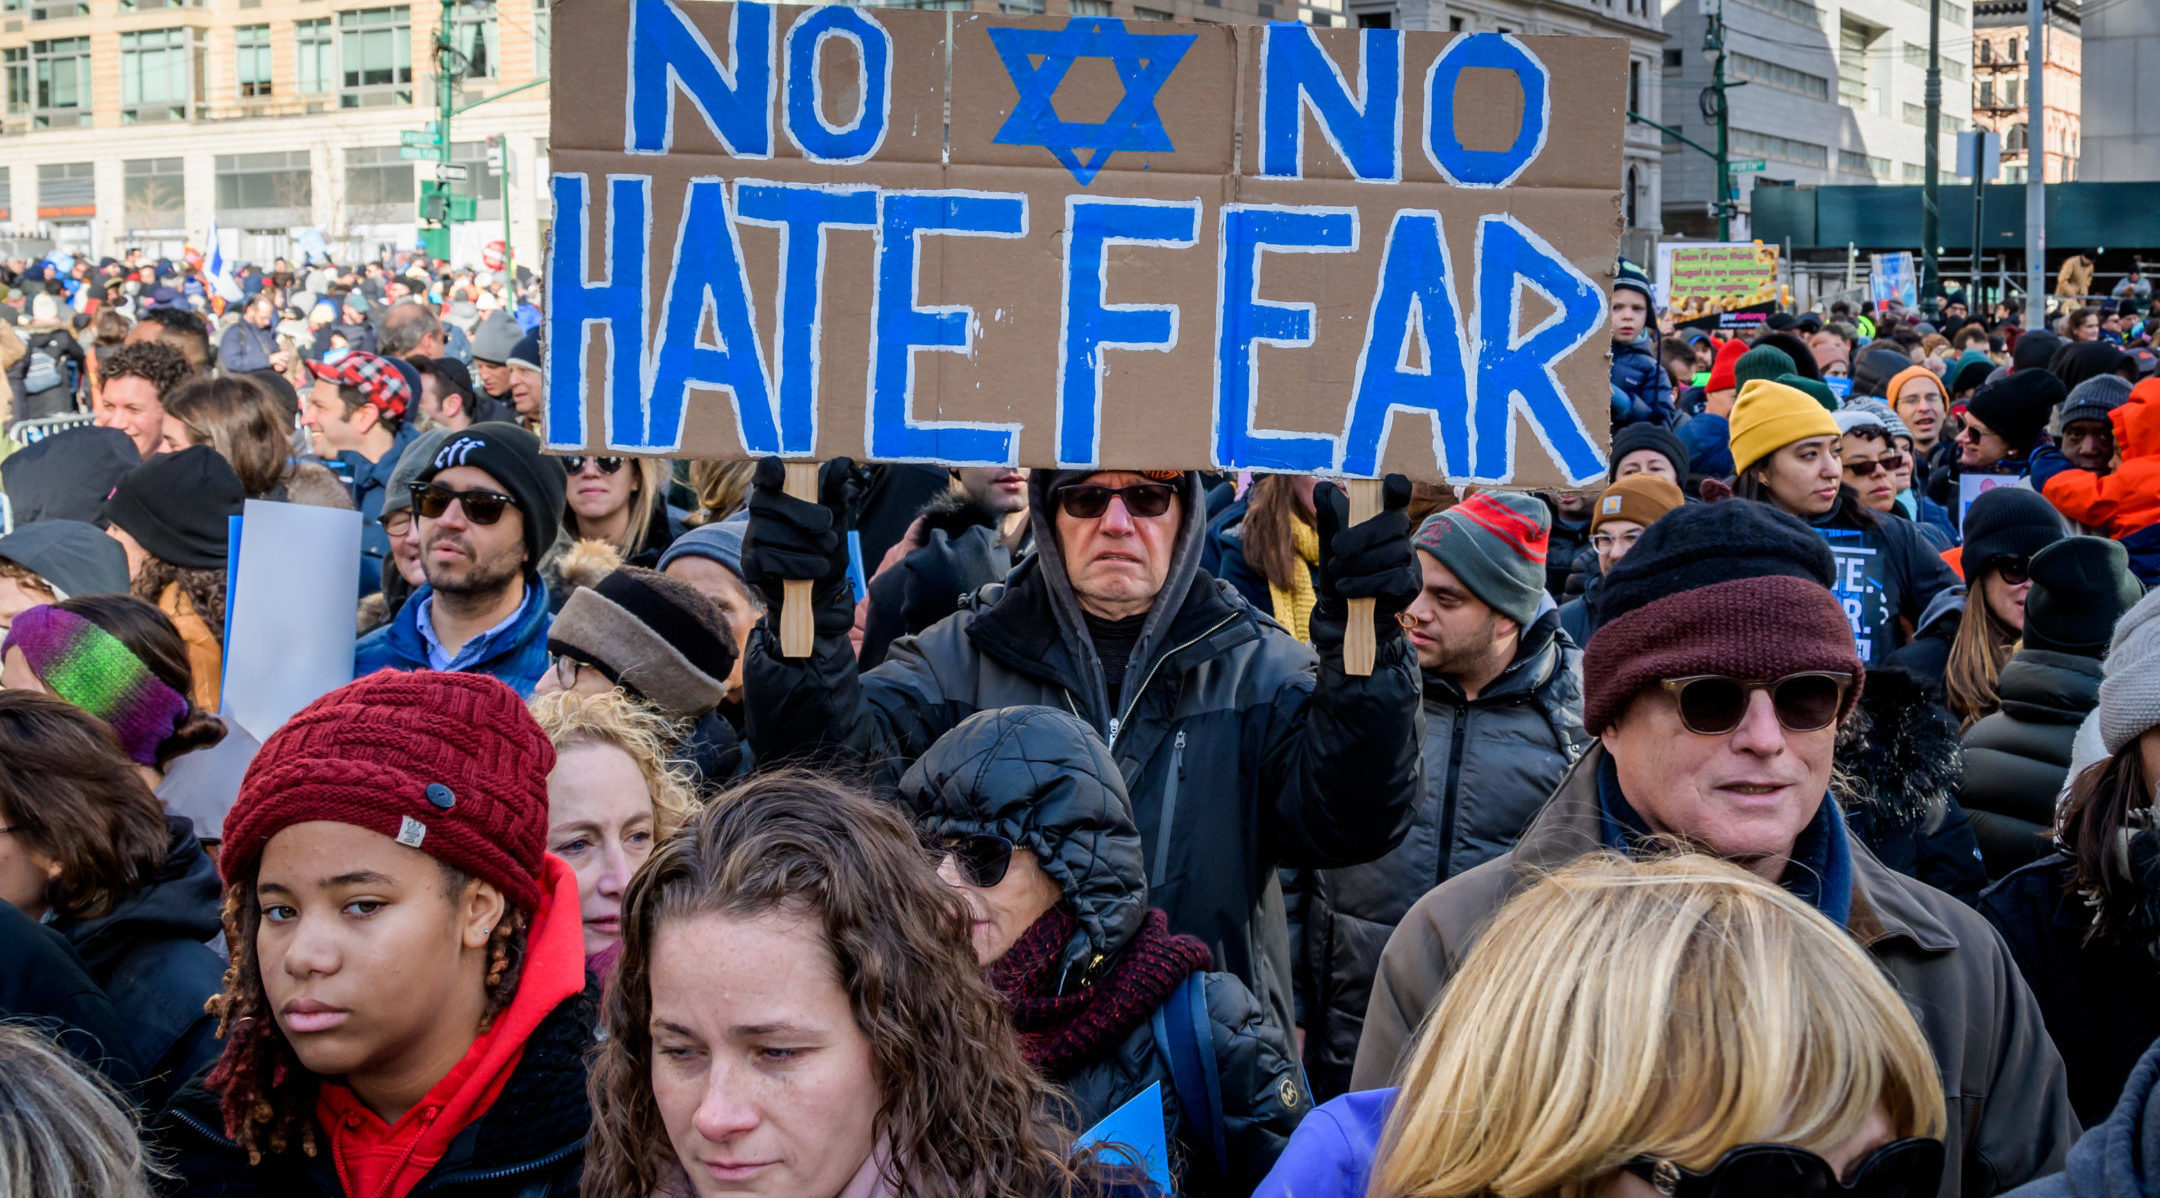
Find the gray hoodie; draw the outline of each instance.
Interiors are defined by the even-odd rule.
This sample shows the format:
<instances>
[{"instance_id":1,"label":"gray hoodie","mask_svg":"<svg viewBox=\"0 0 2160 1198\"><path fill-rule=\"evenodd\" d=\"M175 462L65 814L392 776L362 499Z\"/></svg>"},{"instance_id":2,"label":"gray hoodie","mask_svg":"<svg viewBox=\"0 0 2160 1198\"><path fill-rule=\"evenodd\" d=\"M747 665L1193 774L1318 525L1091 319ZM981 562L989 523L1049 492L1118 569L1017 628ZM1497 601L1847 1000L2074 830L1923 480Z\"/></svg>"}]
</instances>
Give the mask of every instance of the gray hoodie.
<instances>
[{"instance_id":1,"label":"gray hoodie","mask_svg":"<svg viewBox=\"0 0 2160 1198\"><path fill-rule=\"evenodd\" d=\"M2068 1152L2064 1172L2045 1177L2010 1192L2004 1198L2144 1198L2160 1194L2160 1103L2155 1102L2155 1088L2160 1085L2160 1044L2143 1056L2130 1075L2117 1106L2107 1120L2087 1131Z\"/></svg>"}]
</instances>

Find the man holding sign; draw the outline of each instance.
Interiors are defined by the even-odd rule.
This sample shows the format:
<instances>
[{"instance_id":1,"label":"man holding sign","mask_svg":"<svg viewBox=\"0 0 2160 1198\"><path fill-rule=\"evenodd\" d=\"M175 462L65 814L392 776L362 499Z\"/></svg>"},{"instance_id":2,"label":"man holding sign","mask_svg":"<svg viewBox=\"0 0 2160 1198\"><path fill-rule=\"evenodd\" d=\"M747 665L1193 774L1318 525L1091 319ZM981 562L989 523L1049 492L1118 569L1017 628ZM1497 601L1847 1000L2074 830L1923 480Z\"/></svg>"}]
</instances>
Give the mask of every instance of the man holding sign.
<instances>
[{"instance_id":1,"label":"man holding sign","mask_svg":"<svg viewBox=\"0 0 2160 1198\"><path fill-rule=\"evenodd\" d=\"M1029 480L1036 557L919 637L896 641L883 665L860 676L847 635L854 609L846 577L846 469L828 466L819 504L784 495L778 463L767 462L757 475L744 554L745 574L775 599L784 580L815 578L817 642L810 658L784 657L772 616L753 633L744 672L748 735L760 762L837 749L874 765L888 786L946 731L977 711L1024 704L1070 709L1104 735L1129 787L1147 861L1150 900L1168 912L1171 928L1209 941L1218 967L1239 976L1261 996L1278 1026L1290 1024L1290 959L1277 866L1330 867L1372 860L1396 844L1420 792L1418 664L1396 620L1422 585L1411 551L1407 481L1390 479L1379 516L1348 527L1346 498L1330 483L1315 493L1322 553L1310 649L1198 568L1206 515L1196 472L1036 470ZM1374 599L1378 647L1370 676L1344 673L1342 646L1351 598Z\"/></svg>"}]
</instances>

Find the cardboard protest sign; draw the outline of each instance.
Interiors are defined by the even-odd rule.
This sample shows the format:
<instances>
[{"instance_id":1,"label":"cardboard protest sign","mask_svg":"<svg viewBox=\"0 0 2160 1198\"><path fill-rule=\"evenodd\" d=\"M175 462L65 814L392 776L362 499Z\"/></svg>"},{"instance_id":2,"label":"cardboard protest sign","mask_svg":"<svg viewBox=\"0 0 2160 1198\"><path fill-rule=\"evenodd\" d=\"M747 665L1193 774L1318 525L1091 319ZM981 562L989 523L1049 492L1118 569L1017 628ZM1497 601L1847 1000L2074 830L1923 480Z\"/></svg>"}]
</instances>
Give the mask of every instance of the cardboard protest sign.
<instances>
[{"instance_id":1,"label":"cardboard protest sign","mask_svg":"<svg viewBox=\"0 0 2160 1198\"><path fill-rule=\"evenodd\" d=\"M1870 297L1876 311L1887 311L1893 302L1909 308L1917 306L1917 274L1912 253L1907 250L1894 253L1871 255Z\"/></svg>"},{"instance_id":2,"label":"cardboard protest sign","mask_svg":"<svg viewBox=\"0 0 2160 1198\"><path fill-rule=\"evenodd\" d=\"M726 459L765 456L1032 466L1243 469L1535 486L1579 484L1602 475L1608 434L1606 300L1618 236L1626 46L1622 40L1129 23L1121 20L656 0L572 0L556 9L551 165L555 215L548 267L545 439L555 449Z\"/></svg>"},{"instance_id":3,"label":"cardboard protest sign","mask_svg":"<svg viewBox=\"0 0 2160 1198\"><path fill-rule=\"evenodd\" d=\"M1677 323L1687 327L1740 328L1761 324L1783 296L1777 280L1779 248L1755 242L1678 243L1668 242L1659 245L1657 282L1662 302L1672 310Z\"/></svg>"}]
</instances>

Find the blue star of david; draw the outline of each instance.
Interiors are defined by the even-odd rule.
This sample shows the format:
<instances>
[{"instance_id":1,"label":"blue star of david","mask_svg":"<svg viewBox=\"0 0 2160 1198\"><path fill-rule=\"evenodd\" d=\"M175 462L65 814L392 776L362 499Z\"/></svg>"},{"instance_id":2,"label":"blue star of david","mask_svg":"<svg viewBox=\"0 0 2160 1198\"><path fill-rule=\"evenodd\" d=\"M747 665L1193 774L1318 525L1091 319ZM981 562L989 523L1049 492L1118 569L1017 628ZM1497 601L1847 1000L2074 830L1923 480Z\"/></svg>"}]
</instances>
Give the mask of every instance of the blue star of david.
<instances>
[{"instance_id":1,"label":"blue star of david","mask_svg":"<svg viewBox=\"0 0 2160 1198\"><path fill-rule=\"evenodd\" d=\"M992 28L987 31L1018 92L1020 101L993 140L999 144L1044 146L1085 187L1118 150L1171 152L1175 149L1154 104L1156 97L1198 35L1147 35L1130 33L1121 18L1075 17L1061 29ZM1126 92L1116 108L1100 123L1066 121L1054 110L1054 94L1073 65L1080 58L1106 58L1112 61ZM1038 68L1030 59L1037 55L1043 60ZM1080 152L1092 151L1084 161Z\"/></svg>"}]
</instances>

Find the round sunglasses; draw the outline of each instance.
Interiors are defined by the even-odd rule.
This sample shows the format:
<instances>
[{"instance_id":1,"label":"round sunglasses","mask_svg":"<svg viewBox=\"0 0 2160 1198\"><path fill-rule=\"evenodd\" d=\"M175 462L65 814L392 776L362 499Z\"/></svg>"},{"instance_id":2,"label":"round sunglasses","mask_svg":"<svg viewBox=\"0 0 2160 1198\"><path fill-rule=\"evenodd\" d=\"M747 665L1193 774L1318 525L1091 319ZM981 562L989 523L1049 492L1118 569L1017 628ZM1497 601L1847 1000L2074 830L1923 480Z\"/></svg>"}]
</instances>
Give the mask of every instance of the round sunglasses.
<instances>
[{"instance_id":1,"label":"round sunglasses","mask_svg":"<svg viewBox=\"0 0 2160 1198\"><path fill-rule=\"evenodd\" d=\"M626 461L624 457L608 456L566 455L561 459L568 474L573 476L582 473L588 461L594 466L601 475L613 475L622 469Z\"/></svg>"},{"instance_id":2,"label":"round sunglasses","mask_svg":"<svg viewBox=\"0 0 2160 1198\"><path fill-rule=\"evenodd\" d=\"M1694 734L1717 736L1732 733L1745 718L1754 691L1768 690L1779 725L1791 732L1817 732L1836 721L1852 683L1852 675L1843 672L1811 671L1795 673L1766 683L1717 675L1698 675L1661 680L1660 686L1674 696L1683 726Z\"/></svg>"}]
</instances>

